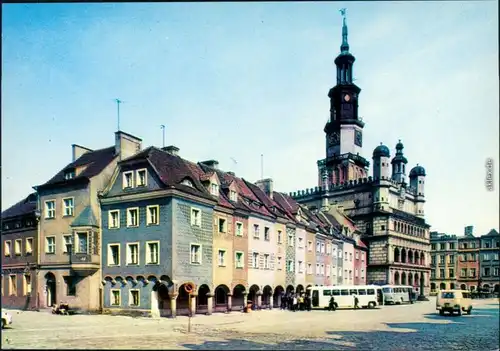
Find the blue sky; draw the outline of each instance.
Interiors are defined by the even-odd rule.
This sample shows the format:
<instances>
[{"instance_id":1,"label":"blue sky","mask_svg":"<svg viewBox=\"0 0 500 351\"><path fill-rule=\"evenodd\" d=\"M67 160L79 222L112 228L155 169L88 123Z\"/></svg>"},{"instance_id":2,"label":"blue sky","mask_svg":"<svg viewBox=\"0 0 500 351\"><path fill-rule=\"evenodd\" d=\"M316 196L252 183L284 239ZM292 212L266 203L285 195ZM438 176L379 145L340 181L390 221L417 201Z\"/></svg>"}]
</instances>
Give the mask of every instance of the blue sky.
<instances>
[{"instance_id":1,"label":"blue sky","mask_svg":"<svg viewBox=\"0 0 500 351\"><path fill-rule=\"evenodd\" d=\"M145 146L162 146L161 124L166 124L166 143L178 146L183 157L196 161L216 158L224 170L231 170L251 181L260 178L260 155L264 153L264 177L273 177L276 190L289 192L317 185L316 161L326 155L323 128L329 114L328 90L335 84L334 59L339 51L341 36L341 18L337 9L347 7L351 51L357 58L354 70L357 85L361 87L360 114L365 121L363 155L370 160L373 149L382 141L393 150L398 139L402 139L411 168L418 163L426 168L426 215L434 230L462 235L464 225L473 224L478 235L498 227L499 193L485 191L485 158L494 157L494 184L498 186L498 9L495 1L472 2L227 3L87 4L3 4L2 40L2 210L32 192L32 186L45 182L71 160L71 144L77 143L94 149L112 145L117 127L115 97L125 100L121 110L121 129L142 138Z\"/></svg>"}]
</instances>

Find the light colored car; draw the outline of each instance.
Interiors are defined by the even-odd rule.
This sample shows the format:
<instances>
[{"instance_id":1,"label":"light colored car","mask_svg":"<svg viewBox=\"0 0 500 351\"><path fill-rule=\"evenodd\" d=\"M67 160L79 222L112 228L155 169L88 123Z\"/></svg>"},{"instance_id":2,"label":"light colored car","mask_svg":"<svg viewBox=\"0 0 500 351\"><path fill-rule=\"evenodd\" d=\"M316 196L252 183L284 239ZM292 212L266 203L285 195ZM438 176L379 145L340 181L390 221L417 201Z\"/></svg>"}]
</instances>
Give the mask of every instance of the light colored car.
<instances>
[{"instance_id":1,"label":"light colored car","mask_svg":"<svg viewBox=\"0 0 500 351\"><path fill-rule=\"evenodd\" d=\"M1 328L4 329L7 325L11 325L12 323L12 316L9 312L2 310Z\"/></svg>"},{"instance_id":2,"label":"light colored car","mask_svg":"<svg viewBox=\"0 0 500 351\"><path fill-rule=\"evenodd\" d=\"M472 310L472 301L470 292L466 291L458 290L442 290L438 292L436 300L436 310L438 310L440 315L444 315L445 312L452 314L456 312L458 315L462 315L462 312L466 312L467 314L471 314Z\"/></svg>"}]
</instances>

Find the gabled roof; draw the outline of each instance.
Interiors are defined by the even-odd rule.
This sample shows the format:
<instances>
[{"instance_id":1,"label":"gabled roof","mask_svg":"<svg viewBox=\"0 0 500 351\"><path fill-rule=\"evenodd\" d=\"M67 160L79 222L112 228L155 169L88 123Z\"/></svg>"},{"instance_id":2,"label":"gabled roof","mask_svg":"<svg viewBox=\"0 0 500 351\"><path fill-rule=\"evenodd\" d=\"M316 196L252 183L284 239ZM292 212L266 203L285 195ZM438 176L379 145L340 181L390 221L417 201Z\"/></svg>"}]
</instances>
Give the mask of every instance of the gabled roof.
<instances>
[{"instance_id":1,"label":"gabled roof","mask_svg":"<svg viewBox=\"0 0 500 351\"><path fill-rule=\"evenodd\" d=\"M214 201L214 199L200 181L199 176L190 165L189 161L185 160L180 157L161 150L155 147L151 146L136 154L120 162L120 164L125 164L128 162L144 159L148 160L150 164L157 174L164 186L168 188L174 188L190 194L203 197ZM192 181L194 188L181 183L185 179Z\"/></svg>"},{"instance_id":2,"label":"gabled roof","mask_svg":"<svg viewBox=\"0 0 500 351\"><path fill-rule=\"evenodd\" d=\"M95 216L90 206L86 206L83 210L75 219L71 224L70 226L73 227L99 227L99 225Z\"/></svg>"},{"instance_id":3,"label":"gabled roof","mask_svg":"<svg viewBox=\"0 0 500 351\"><path fill-rule=\"evenodd\" d=\"M254 193L261 203L263 203L267 210L271 213L276 217L279 217L284 219L288 219L285 212L278 203L274 201L258 186L245 180L244 181L245 183L253 193ZM273 195L274 197L274 192Z\"/></svg>"},{"instance_id":4,"label":"gabled roof","mask_svg":"<svg viewBox=\"0 0 500 351\"><path fill-rule=\"evenodd\" d=\"M500 235L498 231L495 229L491 229L488 233L483 236L498 236Z\"/></svg>"},{"instance_id":5,"label":"gabled roof","mask_svg":"<svg viewBox=\"0 0 500 351\"><path fill-rule=\"evenodd\" d=\"M111 146L106 148L87 152L61 170L47 182L38 187L45 187L51 185L62 185L72 183L78 180L89 179L99 174L107 166L112 162L117 155L115 153L115 147ZM65 173L81 166L87 166L81 173L70 179L65 179Z\"/></svg>"},{"instance_id":6,"label":"gabled roof","mask_svg":"<svg viewBox=\"0 0 500 351\"><path fill-rule=\"evenodd\" d=\"M292 198L288 195L283 193L277 192L273 192L273 197L275 202L279 204L281 207L289 212L294 215L297 214L299 208L299 204Z\"/></svg>"},{"instance_id":7,"label":"gabled roof","mask_svg":"<svg viewBox=\"0 0 500 351\"><path fill-rule=\"evenodd\" d=\"M37 207L37 198L36 193L32 193L25 198L2 212L1 216L2 220L15 217L26 215L30 214L36 211Z\"/></svg>"}]
</instances>

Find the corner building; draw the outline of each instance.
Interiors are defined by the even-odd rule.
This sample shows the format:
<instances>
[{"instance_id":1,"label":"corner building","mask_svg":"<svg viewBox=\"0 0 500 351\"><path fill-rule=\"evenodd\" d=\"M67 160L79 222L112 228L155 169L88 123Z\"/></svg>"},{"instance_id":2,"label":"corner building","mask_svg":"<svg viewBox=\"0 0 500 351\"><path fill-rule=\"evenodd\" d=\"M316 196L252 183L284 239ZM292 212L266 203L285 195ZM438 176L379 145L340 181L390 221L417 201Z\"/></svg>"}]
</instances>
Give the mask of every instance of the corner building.
<instances>
[{"instance_id":1,"label":"corner building","mask_svg":"<svg viewBox=\"0 0 500 351\"><path fill-rule=\"evenodd\" d=\"M423 287L426 295L430 292L430 246L429 225L425 220L424 214L426 170L418 164L409 171L409 183L407 177L407 159L403 152L404 146L400 140L396 145L395 155L391 160L391 153L388 147L382 144L376 147L372 155L372 175L368 176L369 161L362 156L363 132L365 124L358 115L359 94L361 90L353 81L353 70L355 59L349 50L347 24L343 18L341 51L335 60L337 71L337 83L328 93L330 100L330 117L324 128L326 147L326 157L318 161L318 187L299 191L289 194L297 201L313 209L322 209L328 212L335 206L352 219L368 245L369 251L366 282L370 284L397 284L412 285L419 289ZM349 281L354 278L345 277Z\"/></svg>"}]
</instances>

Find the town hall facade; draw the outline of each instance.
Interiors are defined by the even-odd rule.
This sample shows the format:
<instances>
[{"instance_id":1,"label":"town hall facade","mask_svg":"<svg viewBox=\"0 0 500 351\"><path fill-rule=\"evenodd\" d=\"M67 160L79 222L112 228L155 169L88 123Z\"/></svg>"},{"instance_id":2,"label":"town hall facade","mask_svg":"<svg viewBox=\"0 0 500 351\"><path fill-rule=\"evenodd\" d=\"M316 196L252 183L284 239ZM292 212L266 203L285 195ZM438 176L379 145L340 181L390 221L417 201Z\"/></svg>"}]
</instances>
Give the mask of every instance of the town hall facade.
<instances>
[{"instance_id":1,"label":"town hall facade","mask_svg":"<svg viewBox=\"0 0 500 351\"><path fill-rule=\"evenodd\" d=\"M318 161L318 186L314 188L295 192L290 195L297 201L313 209L329 210L334 208L342 210L353 220L369 246L369 254L367 283L412 285L429 293L430 265L430 226L425 220L424 212L426 171L418 164L407 173L408 161L403 152L404 146L400 140L396 145L395 155L391 158L391 150L382 143L374 149L372 156L372 173L370 177L368 170L370 162L362 156L363 130L365 124L358 115L358 100L361 89L353 83L353 67L355 58L349 51L348 36L345 16L343 22L341 52L335 60L337 71L337 83L329 92L330 104L330 117L324 128L326 140L326 157Z\"/></svg>"}]
</instances>

